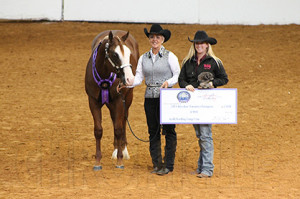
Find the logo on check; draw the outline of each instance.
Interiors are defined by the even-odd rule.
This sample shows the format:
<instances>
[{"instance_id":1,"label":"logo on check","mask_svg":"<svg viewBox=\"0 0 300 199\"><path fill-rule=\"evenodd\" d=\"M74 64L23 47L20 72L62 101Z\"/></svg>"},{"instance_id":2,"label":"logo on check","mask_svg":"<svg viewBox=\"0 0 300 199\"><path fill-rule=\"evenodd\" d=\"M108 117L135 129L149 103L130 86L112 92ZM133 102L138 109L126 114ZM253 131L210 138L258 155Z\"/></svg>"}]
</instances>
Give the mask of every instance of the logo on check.
<instances>
[{"instance_id":1,"label":"logo on check","mask_svg":"<svg viewBox=\"0 0 300 199\"><path fill-rule=\"evenodd\" d=\"M189 101L191 97L190 93L186 91L182 91L177 94L177 98L180 103L185 103Z\"/></svg>"}]
</instances>

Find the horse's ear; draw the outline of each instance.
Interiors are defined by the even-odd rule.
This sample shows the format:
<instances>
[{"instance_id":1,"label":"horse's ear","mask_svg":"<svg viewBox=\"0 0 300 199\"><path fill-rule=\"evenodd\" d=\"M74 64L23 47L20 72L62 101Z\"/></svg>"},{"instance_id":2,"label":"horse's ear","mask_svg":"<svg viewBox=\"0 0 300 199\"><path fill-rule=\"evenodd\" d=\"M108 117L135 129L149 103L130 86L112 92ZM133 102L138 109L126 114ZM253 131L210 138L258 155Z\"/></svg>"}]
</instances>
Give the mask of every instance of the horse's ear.
<instances>
[{"instance_id":1,"label":"horse's ear","mask_svg":"<svg viewBox=\"0 0 300 199\"><path fill-rule=\"evenodd\" d=\"M109 33L109 42L111 43L113 39L113 35L111 30Z\"/></svg>"},{"instance_id":2,"label":"horse's ear","mask_svg":"<svg viewBox=\"0 0 300 199\"><path fill-rule=\"evenodd\" d=\"M126 35L125 33L124 37L123 35L121 38L122 41L125 42L129 35L129 30Z\"/></svg>"}]
</instances>

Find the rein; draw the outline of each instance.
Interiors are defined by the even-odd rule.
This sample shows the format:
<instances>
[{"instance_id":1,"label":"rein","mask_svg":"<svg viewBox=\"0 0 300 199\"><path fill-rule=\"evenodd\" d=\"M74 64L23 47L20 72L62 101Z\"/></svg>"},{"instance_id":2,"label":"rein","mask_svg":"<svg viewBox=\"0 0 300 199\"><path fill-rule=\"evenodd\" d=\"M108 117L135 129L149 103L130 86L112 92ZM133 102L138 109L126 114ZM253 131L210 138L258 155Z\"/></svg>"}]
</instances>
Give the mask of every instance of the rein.
<instances>
[{"instance_id":1,"label":"rein","mask_svg":"<svg viewBox=\"0 0 300 199\"><path fill-rule=\"evenodd\" d=\"M95 67L96 63L97 54L98 50L102 43L100 41L100 43L96 49L94 50L93 55L92 69L93 77L98 86L101 88L101 96L102 104L107 103L109 103L109 89L112 85L114 82L116 78L116 74L112 72L110 73L110 77L107 79L102 79L97 71L96 66Z\"/></svg>"}]
</instances>

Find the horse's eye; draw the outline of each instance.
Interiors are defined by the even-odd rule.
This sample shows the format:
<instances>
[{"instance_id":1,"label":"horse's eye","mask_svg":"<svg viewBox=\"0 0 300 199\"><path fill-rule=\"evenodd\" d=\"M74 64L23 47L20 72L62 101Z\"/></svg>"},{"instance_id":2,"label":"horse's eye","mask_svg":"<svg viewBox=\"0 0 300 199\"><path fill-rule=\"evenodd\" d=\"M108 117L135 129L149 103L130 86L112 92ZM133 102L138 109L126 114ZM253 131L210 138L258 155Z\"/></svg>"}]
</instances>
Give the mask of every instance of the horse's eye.
<instances>
[{"instance_id":1,"label":"horse's eye","mask_svg":"<svg viewBox=\"0 0 300 199\"><path fill-rule=\"evenodd\" d=\"M119 57L117 53L113 53L113 58L118 58Z\"/></svg>"}]
</instances>

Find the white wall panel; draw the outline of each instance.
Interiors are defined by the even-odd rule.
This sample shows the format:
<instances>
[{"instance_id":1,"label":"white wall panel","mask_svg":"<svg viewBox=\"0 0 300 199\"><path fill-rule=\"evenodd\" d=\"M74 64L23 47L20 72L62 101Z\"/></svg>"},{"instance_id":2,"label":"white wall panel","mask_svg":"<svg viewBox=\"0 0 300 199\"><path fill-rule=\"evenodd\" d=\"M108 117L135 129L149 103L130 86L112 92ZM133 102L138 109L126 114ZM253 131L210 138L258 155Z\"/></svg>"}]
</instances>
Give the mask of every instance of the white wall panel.
<instances>
[{"instance_id":1,"label":"white wall panel","mask_svg":"<svg viewBox=\"0 0 300 199\"><path fill-rule=\"evenodd\" d=\"M81 21L119 22L157 23L185 23L192 24L196 23L205 24L243 24L247 25L268 24L300 24L300 0L206 0L154 0L150 1L146 0L0 0L0 19L39 19L58 20Z\"/></svg>"},{"instance_id":2,"label":"white wall panel","mask_svg":"<svg viewBox=\"0 0 300 199\"><path fill-rule=\"evenodd\" d=\"M150 1L140 0L84 0L86 1L79 0L65 0L65 7L64 20L80 20L97 21L120 22L149 22L172 23L197 23L198 17L198 13L197 0L171 1L173 0L152 0Z\"/></svg>"},{"instance_id":3,"label":"white wall panel","mask_svg":"<svg viewBox=\"0 0 300 199\"><path fill-rule=\"evenodd\" d=\"M300 0L234 0L211 0L207 1L203 0L199 0L201 6L199 14L199 22L203 24L245 24L249 25L266 24L292 24L290 23L300 24ZM202 9L205 8L211 8L209 9Z\"/></svg>"},{"instance_id":4,"label":"white wall panel","mask_svg":"<svg viewBox=\"0 0 300 199\"><path fill-rule=\"evenodd\" d=\"M53 20L61 20L62 12L62 0L0 0L0 19L29 19L38 20L42 19Z\"/></svg>"}]
</instances>

